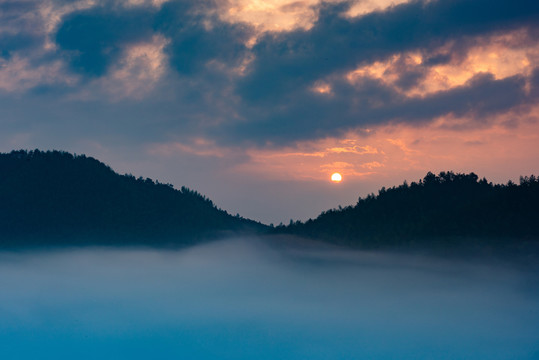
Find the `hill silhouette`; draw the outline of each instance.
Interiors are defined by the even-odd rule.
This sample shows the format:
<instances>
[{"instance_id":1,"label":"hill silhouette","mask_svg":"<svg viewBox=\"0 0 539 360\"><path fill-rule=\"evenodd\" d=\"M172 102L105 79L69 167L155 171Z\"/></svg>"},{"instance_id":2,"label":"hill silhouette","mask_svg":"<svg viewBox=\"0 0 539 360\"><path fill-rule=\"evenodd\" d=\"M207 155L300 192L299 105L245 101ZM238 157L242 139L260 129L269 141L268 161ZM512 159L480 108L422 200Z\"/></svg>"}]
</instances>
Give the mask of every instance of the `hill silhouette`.
<instances>
[{"instance_id":1,"label":"hill silhouette","mask_svg":"<svg viewBox=\"0 0 539 360\"><path fill-rule=\"evenodd\" d=\"M20 150L0 155L0 247L66 245L184 245L232 232L251 233L266 233L269 228L264 225L218 209L213 202L197 192L184 187L178 190L169 185L130 175L120 175L104 164L93 158L59 151ZM344 245L372 248L393 246L421 247L438 239L450 239L454 245L456 239L522 239L535 241L539 236L539 177L521 177L519 183L493 184L473 173L467 174L444 172L437 175L429 172L424 178L409 185L405 183L359 199L356 205L324 212L315 219L274 228L273 233L294 235Z\"/></svg>"},{"instance_id":2,"label":"hill silhouette","mask_svg":"<svg viewBox=\"0 0 539 360\"><path fill-rule=\"evenodd\" d=\"M131 175L120 175L104 164L93 158L82 155L78 156L59 151L20 151L0 155L0 246L28 245L95 244L123 244L176 245L188 243L229 231L257 231L263 229L264 225L228 213L215 207L211 200L194 191L184 187L178 190L167 184L161 184L150 179L136 178Z\"/></svg>"},{"instance_id":3,"label":"hill silhouette","mask_svg":"<svg viewBox=\"0 0 539 360\"><path fill-rule=\"evenodd\" d=\"M274 230L278 233L285 233L318 239L335 243L370 248L389 246L420 246L436 239L500 239L505 238L534 240L539 238L539 178L532 176L520 178L520 183L516 184L511 181L503 185L495 185L473 173L467 174L448 172L442 172L438 175L429 172L424 178L409 185L405 182L398 187L382 188L376 196L372 194L364 198L359 198L357 205L325 211L315 219L304 222L292 222L287 226L279 226Z\"/></svg>"}]
</instances>

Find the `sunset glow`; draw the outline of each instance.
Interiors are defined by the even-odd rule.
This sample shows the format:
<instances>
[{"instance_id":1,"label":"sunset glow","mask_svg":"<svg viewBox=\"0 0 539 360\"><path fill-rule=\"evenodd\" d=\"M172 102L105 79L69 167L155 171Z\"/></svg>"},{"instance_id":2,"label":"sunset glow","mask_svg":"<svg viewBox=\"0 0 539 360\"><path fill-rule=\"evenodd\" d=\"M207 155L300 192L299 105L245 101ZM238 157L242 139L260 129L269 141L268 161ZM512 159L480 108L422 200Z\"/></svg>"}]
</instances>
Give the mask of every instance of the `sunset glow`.
<instances>
[{"instance_id":1,"label":"sunset glow","mask_svg":"<svg viewBox=\"0 0 539 360\"><path fill-rule=\"evenodd\" d=\"M423 97L438 92L465 85L476 76L490 74L497 80L519 75L529 77L539 60L539 45L529 43L527 32L518 31L501 36L494 36L489 39L485 39L475 46L469 49L467 53L455 55L451 53L451 43L436 50L436 56L447 56L452 59L447 63L431 66L425 66L423 54L417 53L410 53L396 54L384 61L378 61L361 67L346 75L346 77L353 85L365 79L376 79L409 97ZM410 87L402 88L398 83L406 73L421 72L425 74L424 78Z\"/></svg>"},{"instance_id":2,"label":"sunset glow","mask_svg":"<svg viewBox=\"0 0 539 360\"><path fill-rule=\"evenodd\" d=\"M319 360L324 359L539 359L539 58L539 0L0 0L0 320L1 359L77 359L122 358Z\"/></svg>"},{"instance_id":3,"label":"sunset glow","mask_svg":"<svg viewBox=\"0 0 539 360\"><path fill-rule=\"evenodd\" d=\"M342 177L340 173L333 173L331 176L331 181L337 183L341 182L342 181Z\"/></svg>"},{"instance_id":4,"label":"sunset glow","mask_svg":"<svg viewBox=\"0 0 539 360\"><path fill-rule=\"evenodd\" d=\"M0 5L0 34L3 46L0 56L0 138L3 152L15 149L54 148L96 156L120 171L156 178L178 186L186 185L205 193L225 209L278 223L297 216L304 217L337 205L334 201L349 202L378 188L416 180L429 171L471 171L500 182L539 172L539 27L537 2L438 0L361 0L264 0L175 1L171 0L71 1L24 1L24 6ZM327 187L334 171L345 179L341 186Z\"/></svg>"}]
</instances>

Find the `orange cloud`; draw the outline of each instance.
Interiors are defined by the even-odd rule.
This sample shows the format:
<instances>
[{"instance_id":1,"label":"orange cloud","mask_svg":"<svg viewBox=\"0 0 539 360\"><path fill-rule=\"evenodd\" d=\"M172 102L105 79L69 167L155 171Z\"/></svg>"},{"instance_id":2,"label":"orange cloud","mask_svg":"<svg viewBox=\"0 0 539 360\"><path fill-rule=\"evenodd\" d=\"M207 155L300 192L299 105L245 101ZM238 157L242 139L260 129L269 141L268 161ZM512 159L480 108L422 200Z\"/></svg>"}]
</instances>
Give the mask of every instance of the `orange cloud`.
<instances>
[{"instance_id":1,"label":"orange cloud","mask_svg":"<svg viewBox=\"0 0 539 360\"><path fill-rule=\"evenodd\" d=\"M373 12L378 11L382 11L390 7L409 2L409 0L361 0L355 2L350 9L347 15L353 17L361 16Z\"/></svg>"},{"instance_id":2,"label":"orange cloud","mask_svg":"<svg viewBox=\"0 0 539 360\"><path fill-rule=\"evenodd\" d=\"M317 6L323 3L339 3L346 0L229 0L222 0L218 2L218 8L217 12L222 21L233 23L243 22L253 26L257 29L259 34L265 32L273 32L290 31L296 29L303 29L307 30L311 28L318 17ZM350 17L358 17L376 11L382 11L392 6L403 3L409 2L409 0L361 0L355 2L346 15ZM256 34L249 44L252 45L256 42Z\"/></svg>"},{"instance_id":3,"label":"orange cloud","mask_svg":"<svg viewBox=\"0 0 539 360\"><path fill-rule=\"evenodd\" d=\"M313 7L321 2L318 0L305 0L301 1L293 0L229 0L219 2L218 14L222 20L232 23L242 22L254 26L259 32L274 31L272 32L285 31L289 31L298 28L307 29L311 27L316 19L316 12Z\"/></svg>"},{"instance_id":4,"label":"orange cloud","mask_svg":"<svg viewBox=\"0 0 539 360\"><path fill-rule=\"evenodd\" d=\"M539 61L539 47L536 43L527 41L529 36L526 31L521 30L506 34L494 36L487 39L480 39L478 44L470 48L463 58L452 54L451 44L442 47L428 56L437 55L452 57L448 63L431 66L425 66L426 55L419 52L409 52L402 54L396 54L384 61L379 61L360 67L346 75L346 79L352 83L357 83L365 78L376 79L394 88L409 97L423 97L438 92L464 85L476 76L482 73L491 73L495 79L502 79L516 75L529 76ZM397 84L402 75L408 72L416 72L423 73L423 78L416 84L408 88L402 88Z\"/></svg>"},{"instance_id":5,"label":"orange cloud","mask_svg":"<svg viewBox=\"0 0 539 360\"><path fill-rule=\"evenodd\" d=\"M320 94L331 95L332 93L332 88L330 84L326 82L325 82L320 81L316 82L312 89L313 92Z\"/></svg>"},{"instance_id":6,"label":"orange cloud","mask_svg":"<svg viewBox=\"0 0 539 360\"><path fill-rule=\"evenodd\" d=\"M539 156L539 107L524 116L513 113L498 116L489 127L458 130L449 126L455 122L463 122L467 120L443 117L426 126L417 127L404 124L373 127L367 136L363 133L350 132L341 138L328 138L316 141L299 142L294 146L277 149L251 149L247 151L250 160L237 166L234 171L274 179L326 181L329 175L334 172L340 172L348 180L358 181L365 178L378 181L385 178L403 178L409 175L420 176L428 171L473 171L507 180L504 176L508 174L520 175L539 171L537 160ZM511 126L511 119L516 116L520 116L521 123L517 126Z\"/></svg>"},{"instance_id":7,"label":"orange cloud","mask_svg":"<svg viewBox=\"0 0 539 360\"><path fill-rule=\"evenodd\" d=\"M235 159L236 163L225 170L233 177L246 178L259 178L288 181L308 181L327 182L331 173L340 172L348 183L367 181L371 183L391 185L406 178L413 180L420 178L428 171L438 172L448 170L463 172L473 171L494 181L507 181L509 175L513 175L515 180L521 175L539 173L539 146L539 106L528 111L514 112L498 115L482 127L462 128L469 120L447 116L437 119L428 125L416 126L405 124L382 125L358 132L350 132L340 137L334 137L311 141L302 141L290 146L278 148L247 148L223 146L205 138L194 138L189 141L154 144L148 147L148 152L153 155L171 157L187 154L196 156ZM512 120L516 118L520 120L516 123Z\"/></svg>"}]
</instances>

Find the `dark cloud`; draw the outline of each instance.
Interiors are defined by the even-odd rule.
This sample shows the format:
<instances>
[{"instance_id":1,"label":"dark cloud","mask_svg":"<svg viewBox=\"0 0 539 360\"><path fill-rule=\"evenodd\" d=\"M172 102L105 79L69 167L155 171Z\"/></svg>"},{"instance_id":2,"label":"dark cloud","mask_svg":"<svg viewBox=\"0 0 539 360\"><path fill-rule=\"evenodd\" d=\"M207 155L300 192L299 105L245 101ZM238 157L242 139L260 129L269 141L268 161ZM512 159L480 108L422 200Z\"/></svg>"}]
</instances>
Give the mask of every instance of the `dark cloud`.
<instances>
[{"instance_id":1,"label":"dark cloud","mask_svg":"<svg viewBox=\"0 0 539 360\"><path fill-rule=\"evenodd\" d=\"M120 56L122 48L131 43L150 39L153 34L152 28L153 14L149 8L139 9L124 9L118 10L100 7L71 14L64 19L56 35L56 42L64 50L70 64L75 70L91 76L100 76L105 74L108 68Z\"/></svg>"},{"instance_id":2,"label":"dark cloud","mask_svg":"<svg viewBox=\"0 0 539 360\"><path fill-rule=\"evenodd\" d=\"M383 12L377 12L355 19L346 18L342 14L348 9L345 4L321 6L319 19L309 31L299 30L278 35L268 34L253 48L256 58L249 76L240 83L238 89L243 98L253 102L270 102L286 96L290 92L337 71L351 70L362 63L377 60L402 51L434 49L451 40L458 40L462 46L466 46L466 38L504 30L539 26L539 2L532 0L525 0L517 2L509 0L478 0L474 1L462 0L453 1L416 1L390 8Z\"/></svg>"},{"instance_id":3,"label":"dark cloud","mask_svg":"<svg viewBox=\"0 0 539 360\"><path fill-rule=\"evenodd\" d=\"M43 40L29 34L17 34L13 35L2 36L0 39L0 56L5 58L9 58L16 51L32 48L41 44Z\"/></svg>"},{"instance_id":4,"label":"dark cloud","mask_svg":"<svg viewBox=\"0 0 539 360\"><path fill-rule=\"evenodd\" d=\"M393 122L422 123L443 115L452 114L485 121L494 114L537 101L538 75L531 80L531 91L527 93L525 79L520 76L497 80L488 74L482 74L466 85L420 98L407 97L403 94L425 79L431 66L448 63L456 64L465 57L469 49L494 35L517 29L527 29L530 42L539 31L539 2L528 0L518 2L505 0L458 0L414 1L356 18L343 16L352 3L322 4L318 9L319 16L312 28L263 35L252 50L244 45L254 31L248 25L221 22L215 13L216 3L210 0L194 1L168 1L159 8L149 4L126 7L112 1L101 2L99 6L71 13L63 17L52 40L58 45L58 51L31 60L52 62L59 55L69 62L71 71L90 79L105 77L109 69L119 61L124 50L137 43L150 41L156 34L168 40L165 50L171 69L160 81L155 91L142 100L108 103L106 90L88 107L100 109L77 116L77 109L87 109L83 102L64 102L60 108L47 109L47 114L69 110L69 117L78 118L73 128L91 120L93 114L98 114L107 132L138 139L146 137L157 140L170 136L177 137L203 134L228 143L283 143L338 134L351 129ZM42 27L25 20L25 14L36 10L38 2L5 1L0 3L3 22L18 31L0 37L1 56L8 58L17 46L30 48L45 38ZM343 79L344 74L361 66L409 51L419 51L424 60L421 66L408 66L403 56L391 67L399 78L389 84L380 79L361 79L352 85ZM86 86L85 81L59 85L55 83L35 86L31 95L55 98L55 92L65 94L69 87ZM239 65L249 54L254 58L245 77L231 74L231 69ZM311 91L314 83L320 80L327 81L333 90L331 95L316 94ZM104 91L93 83L94 87L88 92ZM117 120L129 115L129 121Z\"/></svg>"},{"instance_id":5,"label":"dark cloud","mask_svg":"<svg viewBox=\"0 0 539 360\"><path fill-rule=\"evenodd\" d=\"M539 98L539 67L536 67L533 72L530 80L531 86L531 90L530 92L531 96L536 96L534 97Z\"/></svg>"},{"instance_id":6,"label":"dark cloud","mask_svg":"<svg viewBox=\"0 0 539 360\"><path fill-rule=\"evenodd\" d=\"M211 6L213 2L205 1L195 3L181 1L166 3L156 18L155 29L172 41L167 49L172 67L184 75L192 75L201 71L206 63L213 59L228 65L237 65L245 55L246 48L244 44L248 39L251 29L244 25L235 25L224 23L214 17L208 18L207 13L200 9Z\"/></svg>"},{"instance_id":7,"label":"dark cloud","mask_svg":"<svg viewBox=\"0 0 539 360\"><path fill-rule=\"evenodd\" d=\"M420 81L425 77L425 72L423 69L413 70L409 70L403 69L403 71L400 75L399 79L395 83L396 86L403 90L407 90L413 87L418 85Z\"/></svg>"},{"instance_id":8,"label":"dark cloud","mask_svg":"<svg viewBox=\"0 0 539 360\"><path fill-rule=\"evenodd\" d=\"M418 124L430 121L438 117L451 114L457 117L467 116L472 120L486 123L496 114L508 111L518 106L537 102L537 95L527 94L525 90L526 81L524 77L518 76L495 80L491 74L480 74L461 87L439 92L423 98L408 98L398 92L393 88L386 86L375 80L366 80L360 85L355 87L341 80L333 90L334 94L328 97L315 94L308 90L291 94L286 101L268 111L266 107L254 107L249 110L253 120L236 126L226 134L232 134L240 139L248 139L254 143L263 144L268 141L280 145L291 141L338 135L343 132L357 128L395 122L404 122Z\"/></svg>"},{"instance_id":9,"label":"dark cloud","mask_svg":"<svg viewBox=\"0 0 539 360\"><path fill-rule=\"evenodd\" d=\"M231 136L262 144L268 141L279 144L297 140L335 135L354 128L399 121L418 123L429 121L440 116L451 114L485 122L496 113L508 111L514 107L536 102L538 97L525 92L525 80L521 75L496 81L491 74L480 74L466 85L420 98L408 98L397 90L405 91L424 79L430 66L452 62L457 63L466 57L467 51L495 35L518 29L528 29L528 41L535 42L532 35L539 27L539 3L535 1L455 1L417 1L393 7L358 18L348 18L344 16L349 4L321 5L318 19L310 30L297 30L292 32L265 35L254 48L255 60L248 75L237 83L237 91L243 101L242 113L247 121L232 127ZM410 67L405 64L402 55L393 68L399 79L390 86L380 80L363 80L354 86L342 80L344 74L356 68L407 51L420 51L426 60L420 67ZM331 96L321 96L310 91L317 80L327 80L333 87ZM447 49L442 53L438 52L443 45Z\"/></svg>"},{"instance_id":10,"label":"dark cloud","mask_svg":"<svg viewBox=\"0 0 539 360\"><path fill-rule=\"evenodd\" d=\"M39 46L43 43L44 35L41 31L42 24L38 20L35 15L39 3L35 1L0 1L0 55L4 57L9 57L13 51L18 51L26 49L31 49Z\"/></svg>"},{"instance_id":11,"label":"dark cloud","mask_svg":"<svg viewBox=\"0 0 539 360\"><path fill-rule=\"evenodd\" d=\"M21 1L17 0L13 1L7 0L3 0L0 4L0 15L2 19L2 25L5 26L7 25L14 26L10 29L14 32L24 31L27 25L29 25L28 16L30 14L37 9L38 1ZM26 17L22 15L27 15Z\"/></svg>"},{"instance_id":12,"label":"dark cloud","mask_svg":"<svg viewBox=\"0 0 539 360\"><path fill-rule=\"evenodd\" d=\"M169 1L158 7L148 1L139 6L116 0L98 0L96 6L83 10L80 0L0 0L0 143L3 152L21 148L61 149L95 156L123 171L197 189L234 213L251 214L254 218L278 223L299 216L305 220L323 210L377 190L381 183L380 177L352 179L337 190L307 179L311 172L274 181L272 173L280 172L278 157L276 167L253 147L293 145L298 141L341 135L348 130L359 132L381 125L404 123L419 127L443 115L456 116L460 128L448 121L447 126L459 131L488 127L494 118L506 127L518 127L535 119L529 109L539 104L539 69L508 78L507 73L479 74L465 85L438 92L426 91L423 97L406 96L420 89L433 73L432 67L444 64L455 69L483 50L510 48L510 55L529 50L530 63L539 46L538 0L435 0L403 4L357 18L344 17L348 4L322 5L317 10L319 17L311 28L262 34L254 49L244 45L254 30L247 25L222 22L216 9L226 1L198 0ZM496 181L507 181L508 177L534 172L533 146L519 154L517 148L498 159L484 149L508 147L502 135L484 138L475 130L466 145L469 151L474 145L487 159L474 155L473 170L493 174ZM398 160L380 161L385 179L413 180L448 162L439 157L418 167L391 169ZM381 60L389 71L372 78L365 76L347 82L347 72ZM405 59L408 52L421 53L423 63L414 65ZM316 83L331 86L331 94L319 94L311 91ZM423 140L420 151L435 147L421 130L416 137ZM232 71L247 58L253 58L245 73ZM282 174L301 172L302 164L295 170L292 157ZM469 171L473 160L456 163L459 171ZM303 7L306 2L299 1L288 8ZM450 136L456 134L442 129L439 134ZM322 170L313 166L312 175ZM436 149L435 154L451 151Z\"/></svg>"},{"instance_id":13,"label":"dark cloud","mask_svg":"<svg viewBox=\"0 0 539 360\"><path fill-rule=\"evenodd\" d=\"M214 59L224 64L237 64L245 54L245 43L249 34L249 28L243 25L233 25L224 23L215 18L210 18L204 10L213 4L209 1L172 1L164 4L159 11L151 7L122 8L108 2L103 6L71 14L64 19L56 35L56 42L65 51L74 70L90 76L101 76L105 74L109 66L117 60L123 48L133 43L148 40L153 35L162 34L170 41L166 51L169 56L172 67L182 75L194 75L202 70L207 62Z\"/></svg>"},{"instance_id":14,"label":"dark cloud","mask_svg":"<svg viewBox=\"0 0 539 360\"><path fill-rule=\"evenodd\" d=\"M467 85L447 91L437 93L425 99L416 99L410 100L401 105L391 106L375 113L380 115L379 120L390 120L394 119L402 121L413 122L428 121L440 116L450 114L460 117L466 116L479 121L487 122L488 118L498 113L502 113L520 105L528 103L531 99L527 97L524 89L525 79L519 75L496 81L491 74L481 74L472 79Z\"/></svg>"}]
</instances>

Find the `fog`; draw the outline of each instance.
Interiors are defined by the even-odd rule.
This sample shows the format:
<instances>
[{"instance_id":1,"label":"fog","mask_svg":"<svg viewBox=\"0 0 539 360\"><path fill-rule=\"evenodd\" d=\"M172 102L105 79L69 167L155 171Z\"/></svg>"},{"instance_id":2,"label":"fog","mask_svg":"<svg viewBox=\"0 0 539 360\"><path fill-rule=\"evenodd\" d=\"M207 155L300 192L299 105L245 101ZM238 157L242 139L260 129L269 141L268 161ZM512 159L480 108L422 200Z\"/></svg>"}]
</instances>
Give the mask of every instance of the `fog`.
<instances>
[{"instance_id":1,"label":"fog","mask_svg":"<svg viewBox=\"0 0 539 360\"><path fill-rule=\"evenodd\" d=\"M179 250L92 248L0 253L0 353L2 359L376 359L539 359L539 276L534 270L495 263L450 260L432 257L353 251L305 242L281 239L233 238Z\"/></svg>"}]
</instances>

